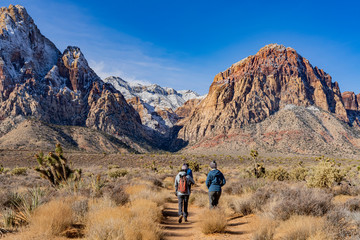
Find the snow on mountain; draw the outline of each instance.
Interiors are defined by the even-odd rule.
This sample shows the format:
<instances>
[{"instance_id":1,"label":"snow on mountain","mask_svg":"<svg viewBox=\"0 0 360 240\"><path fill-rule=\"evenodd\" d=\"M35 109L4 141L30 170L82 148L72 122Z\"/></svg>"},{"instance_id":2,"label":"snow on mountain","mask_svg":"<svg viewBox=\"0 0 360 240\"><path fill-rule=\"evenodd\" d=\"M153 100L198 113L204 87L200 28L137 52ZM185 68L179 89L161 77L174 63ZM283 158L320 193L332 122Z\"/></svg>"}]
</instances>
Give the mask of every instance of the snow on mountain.
<instances>
[{"instance_id":1,"label":"snow on mountain","mask_svg":"<svg viewBox=\"0 0 360 240\"><path fill-rule=\"evenodd\" d=\"M124 95L125 99L130 99L134 97L139 97L143 101L153 107L158 108L162 110L170 109L174 111L181 106L187 101L191 99L198 98L204 98L195 92L190 90L183 90L177 91L173 88L161 87L157 84L145 85L137 84L139 83L133 84L129 83L119 77L112 76L105 79L104 78L104 82L110 83L119 91Z\"/></svg>"},{"instance_id":2,"label":"snow on mountain","mask_svg":"<svg viewBox=\"0 0 360 240\"><path fill-rule=\"evenodd\" d=\"M176 109L184 105L185 102L191 99L200 99L205 98L195 92L190 90L185 90L177 91L173 88L161 87L155 84L148 85L144 85L137 83L129 83L118 77L111 76L103 80L104 82L112 84L116 89L122 93L125 98L135 109L139 114L141 118L142 124L161 133L166 136L170 133L170 130L180 118L175 112Z\"/></svg>"}]
</instances>

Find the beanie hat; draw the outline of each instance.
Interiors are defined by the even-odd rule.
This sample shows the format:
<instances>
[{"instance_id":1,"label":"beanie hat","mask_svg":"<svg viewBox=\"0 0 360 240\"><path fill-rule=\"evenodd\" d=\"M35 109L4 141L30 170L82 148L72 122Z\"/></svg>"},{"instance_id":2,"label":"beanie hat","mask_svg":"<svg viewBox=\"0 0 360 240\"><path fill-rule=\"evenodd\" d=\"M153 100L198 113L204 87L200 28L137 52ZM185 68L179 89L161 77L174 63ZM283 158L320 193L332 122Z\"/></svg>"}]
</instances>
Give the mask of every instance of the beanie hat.
<instances>
[{"instance_id":1,"label":"beanie hat","mask_svg":"<svg viewBox=\"0 0 360 240\"><path fill-rule=\"evenodd\" d=\"M210 167L213 169L217 168L217 163L214 161L213 160L210 164Z\"/></svg>"}]
</instances>

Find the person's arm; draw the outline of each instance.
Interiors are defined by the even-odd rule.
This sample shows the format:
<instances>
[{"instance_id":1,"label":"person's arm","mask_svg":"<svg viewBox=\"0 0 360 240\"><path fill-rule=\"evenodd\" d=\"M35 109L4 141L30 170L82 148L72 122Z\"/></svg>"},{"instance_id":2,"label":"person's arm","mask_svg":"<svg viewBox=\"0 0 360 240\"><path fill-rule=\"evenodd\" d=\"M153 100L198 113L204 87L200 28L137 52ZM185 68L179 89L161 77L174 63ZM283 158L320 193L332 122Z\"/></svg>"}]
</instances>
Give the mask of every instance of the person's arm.
<instances>
[{"instance_id":1,"label":"person's arm","mask_svg":"<svg viewBox=\"0 0 360 240\"><path fill-rule=\"evenodd\" d=\"M211 184L211 180L210 173L208 173L207 177L206 182L205 182L208 189L209 189L209 188Z\"/></svg>"},{"instance_id":2,"label":"person's arm","mask_svg":"<svg viewBox=\"0 0 360 240\"><path fill-rule=\"evenodd\" d=\"M195 183L193 179L189 174L188 176L189 184L195 184Z\"/></svg>"},{"instance_id":3,"label":"person's arm","mask_svg":"<svg viewBox=\"0 0 360 240\"><path fill-rule=\"evenodd\" d=\"M226 184L226 180L223 174L222 175L222 185L220 186L224 186Z\"/></svg>"},{"instance_id":4,"label":"person's arm","mask_svg":"<svg viewBox=\"0 0 360 240\"><path fill-rule=\"evenodd\" d=\"M175 189L176 194L178 190L178 174L175 179L175 184L174 182Z\"/></svg>"},{"instance_id":5,"label":"person's arm","mask_svg":"<svg viewBox=\"0 0 360 240\"><path fill-rule=\"evenodd\" d=\"M193 173L191 169L188 170L190 170L189 173L189 174L193 180Z\"/></svg>"}]
</instances>

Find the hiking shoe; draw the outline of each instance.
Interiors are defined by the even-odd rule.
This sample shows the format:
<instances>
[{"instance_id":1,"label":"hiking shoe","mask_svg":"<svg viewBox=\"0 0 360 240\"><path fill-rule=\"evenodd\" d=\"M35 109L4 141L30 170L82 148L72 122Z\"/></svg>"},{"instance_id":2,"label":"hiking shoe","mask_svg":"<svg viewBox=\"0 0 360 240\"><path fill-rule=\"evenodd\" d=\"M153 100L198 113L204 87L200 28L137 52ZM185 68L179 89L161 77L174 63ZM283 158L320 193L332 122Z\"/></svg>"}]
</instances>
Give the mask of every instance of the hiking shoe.
<instances>
[{"instance_id":1,"label":"hiking shoe","mask_svg":"<svg viewBox=\"0 0 360 240\"><path fill-rule=\"evenodd\" d=\"M188 222L187 217L184 217L184 221L187 222Z\"/></svg>"},{"instance_id":2,"label":"hiking shoe","mask_svg":"<svg viewBox=\"0 0 360 240\"><path fill-rule=\"evenodd\" d=\"M178 221L180 224L182 221L183 215L180 215Z\"/></svg>"}]
</instances>

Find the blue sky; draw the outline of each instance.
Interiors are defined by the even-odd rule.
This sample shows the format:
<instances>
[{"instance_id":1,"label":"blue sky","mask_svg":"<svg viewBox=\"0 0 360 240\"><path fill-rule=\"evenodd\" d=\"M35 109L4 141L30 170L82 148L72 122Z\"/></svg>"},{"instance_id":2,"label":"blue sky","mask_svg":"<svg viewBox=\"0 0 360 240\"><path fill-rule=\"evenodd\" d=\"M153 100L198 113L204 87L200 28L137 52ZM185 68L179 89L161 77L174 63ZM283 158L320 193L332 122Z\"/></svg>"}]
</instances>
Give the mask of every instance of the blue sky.
<instances>
[{"instance_id":1,"label":"blue sky","mask_svg":"<svg viewBox=\"0 0 360 240\"><path fill-rule=\"evenodd\" d=\"M360 94L360 76L358 72L360 65L360 19L359 14L360 4L356 1L222 1L215 0L171 1L156 0L150 1L116 1L104 0L100 1L84 0L71 1L37 0L22 0L14 1L2 0L0 5L19 4L25 6L42 33L52 41L62 52L69 44L80 47L92 68L102 77L113 75L122 77L126 80L157 84L178 89L191 89L203 94L207 92L215 74L226 69L239 60L255 53L262 47L270 43L278 43L295 49L315 66L323 69L339 82L341 91L353 91Z\"/></svg>"}]
</instances>

